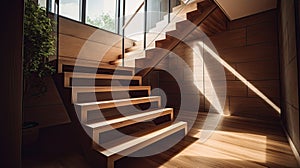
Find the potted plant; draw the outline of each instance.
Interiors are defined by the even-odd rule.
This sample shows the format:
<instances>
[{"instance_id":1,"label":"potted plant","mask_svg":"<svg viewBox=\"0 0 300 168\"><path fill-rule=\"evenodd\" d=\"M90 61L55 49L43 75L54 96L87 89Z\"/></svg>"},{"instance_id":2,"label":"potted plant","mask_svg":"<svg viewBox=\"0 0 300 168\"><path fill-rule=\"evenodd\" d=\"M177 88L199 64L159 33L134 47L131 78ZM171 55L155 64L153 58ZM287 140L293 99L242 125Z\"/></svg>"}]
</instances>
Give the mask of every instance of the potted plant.
<instances>
[{"instance_id":1,"label":"potted plant","mask_svg":"<svg viewBox=\"0 0 300 168\"><path fill-rule=\"evenodd\" d=\"M55 72L55 68L53 64L49 61L49 57L54 55L56 50L55 48L54 23L47 15L45 9L41 7L33 0L26 0L25 3L24 26L24 50L23 69L24 83L23 94L25 99L31 96L37 96L41 95L47 91L46 83L44 82L44 78L51 75ZM32 127L33 128L39 124L37 122L29 121L23 121L23 136L26 136L26 133L31 134L36 134L37 130L33 131ZM31 135L30 137L38 136L36 135Z\"/></svg>"}]
</instances>

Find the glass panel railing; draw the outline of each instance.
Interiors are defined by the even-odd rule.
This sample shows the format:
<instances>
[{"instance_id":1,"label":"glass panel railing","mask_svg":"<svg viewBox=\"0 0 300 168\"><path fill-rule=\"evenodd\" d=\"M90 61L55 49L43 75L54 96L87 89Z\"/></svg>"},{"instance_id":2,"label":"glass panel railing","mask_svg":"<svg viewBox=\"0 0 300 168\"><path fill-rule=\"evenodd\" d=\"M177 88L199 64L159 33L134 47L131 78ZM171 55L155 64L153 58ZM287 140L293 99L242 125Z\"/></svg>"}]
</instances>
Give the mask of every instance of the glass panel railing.
<instances>
[{"instance_id":1,"label":"glass panel railing","mask_svg":"<svg viewBox=\"0 0 300 168\"><path fill-rule=\"evenodd\" d=\"M140 53L143 52L144 41L145 25L146 18L145 20L146 15L146 11L145 13L147 3L143 0L134 0L134 4L133 2L135 8L130 7L128 6L130 5L125 3L129 1L123 1L124 6L123 7L123 15L120 19L123 24L121 30L122 30L121 35L122 33L122 66L135 67L135 59L140 58L144 55ZM130 54L126 53L125 52L125 39L127 38L136 41L134 48ZM140 5L135 5L138 3ZM130 4L132 3L130 0Z\"/></svg>"},{"instance_id":2,"label":"glass panel railing","mask_svg":"<svg viewBox=\"0 0 300 168\"><path fill-rule=\"evenodd\" d=\"M168 0L168 6L169 8L167 12L161 11L160 15L164 15L163 16L160 21L156 23L154 27L149 28L147 32L147 39L146 44L147 42L146 49L148 49L153 48L155 45L155 41L160 40L165 38L165 34L167 31L171 31L176 29L176 23L182 21L186 19L186 15L187 9L185 9L186 5L193 1L193 0L180 1L178 0ZM151 25L153 24L149 23L147 24ZM153 11L150 12L153 13Z\"/></svg>"},{"instance_id":3,"label":"glass panel railing","mask_svg":"<svg viewBox=\"0 0 300 168\"><path fill-rule=\"evenodd\" d=\"M58 1L54 0L37 0L41 5L45 6L50 13L55 13L83 23L88 24L122 35L122 52L120 52L121 57L123 58L120 64L124 66L131 66L135 67L135 59L145 57L145 50L155 46L155 41L165 38L165 33L170 30L175 29L176 22L180 21L185 19L185 15L181 15L183 10L187 4L193 0L137 0L113 0L109 2L102 0L64 0ZM125 52L125 39L131 39L135 41L134 47L130 48L130 54ZM127 54L126 58L131 65L124 63L125 54ZM59 1L59 4L55 3Z\"/></svg>"},{"instance_id":4,"label":"glass panel railing","mask_svg":"<svg viewBox=\"0 0 300 168\"><path fill-rule=\"evenodd\" d=\"M134 49L130 50L130 53L126 53L125 50L124 45L122 45L122 66L128 66L135 67L135 59L145 58L145 50L155 47L155 41L165 39L165 32L177 29L176 28L176 23L182 21L186 19L186 13L189 12L189 8L184 8L189 4L195 0L184 0L186 1L178 0L158 0L152 1L144 0L144 3L140 0L141 4L137 10L131 15L124 15L125 19L123 28L124 34L123 39L128 38L135 40L135 44Z\"/></svg>"}]
</instances>

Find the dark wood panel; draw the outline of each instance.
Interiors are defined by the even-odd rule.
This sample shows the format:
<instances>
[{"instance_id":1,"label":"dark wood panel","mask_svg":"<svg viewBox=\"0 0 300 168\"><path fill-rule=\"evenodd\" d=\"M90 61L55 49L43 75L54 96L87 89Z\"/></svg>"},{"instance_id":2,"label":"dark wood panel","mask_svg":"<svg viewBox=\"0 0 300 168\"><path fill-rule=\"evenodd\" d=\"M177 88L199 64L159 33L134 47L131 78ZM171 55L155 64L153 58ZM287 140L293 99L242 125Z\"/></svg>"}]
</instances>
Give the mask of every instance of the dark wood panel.
<instances>
[{"instance_id":1,"label":"dark wood panel","mask_svg":"<svg viewBox=\"0 0 300 168\"><path fill-rule=\"evenodd\" d=\"M201 26L197 26L208 36L210 36L226 30L227 28L227 18L224 14L220 8L218 8L206 19L199 25Z\"/></svg>"},{"instance_id":2,"label":"dark wood panel","mask_svg":"<svg viewBox=\"0 0 300 168\"><path fill-rule=\"evenodd\" d=\"M69 117L64 106L65 105L57 104L58 105L53 104L53 105L40 106L30 107L25 107L24 110L24 120L27 121L34 121L39 123L38 127L41 128L59 125L69 123L70 121Z\"/></svg>"},{"instance_id":3,"label":"dark wood panel","mask_svg":"<svg viewBox=\"0 0 300 168\"><path fill-rule=\"evenodd\" d=\"M222 58L227 62L232 63L236 63L247 62L256 61L267 60L278 59L278 48L276 43L274 42L268 42L266 43L261 44L232 48L223 50L219 50L219 53Z\"/></svg>"},{"instance_id":4,"label":"dark wood panel","mask_svg":"<svg viewBox=\"0 0 300 168\"><path fill-rule=\"evenodd\" d=\"M247 96L247 86L245 84L240 81L228 81L226 82L227 84L227 96L245 96L243 97Z\"/></svg>"},{"instance_id":5,"label":"dark wood panel","mask_svg":"<svg viewBox=\"0 0 300 168\"><path fill-rule=\"evenodd\" d=\"M237 64L237 72L238 72L247 80L274 80L279 79L279 72L277 59L272 61L265 61L255 62L241 63Z\"/></svg>"},{"instance_id":6,"label":"dark wood panel","mask_svg":"<svg viewBox=\"0 0 300 168\"><path fill-rule=\"evenodd\" d=\"M260 43L262 42L275 41L277 38L277 22L266 22L264 23L258 24L247 27L247 45Z\"/></svg>"},{"instance_id":7,"label":"dark wood panel","mask_svg":"<svg viewBox=\"0 0 300 168\"><path fill-rule=\"evenodd\" d=\"M229 29L236 29L248 26L249 25L258 24L266 22L276 22L277 20L277 10L272 10L270 11L269 11L261 13L247 17L232 21L228 24Z\"/></svg>"},{"instance_id":8,"label":"dark wood panel","mask_svg":"<svg viewBox=\"0 0 300 168\"><path fill-rule=\"evenodd\" d=\"M260 119L264 118L266 121L270 121L274 119L275 118L279 118L279 113L278 113L273 109L265 102L260 98L239 97L230 97L230 111L232 115L237 116L241 116L251 118L255 118Z\"/></svg>"},{"instance_id":9,"label":"dark wood panel","mask_svg":"<svg viewBox=\"0 0 300 168\"><path fill-rule=\"evenodd\" d=\"M248 81L252 84L259 90L267 96L267 97L272 98L279 98L280 96L280 92L279 81L277 80L271 80L267 81ZM258 95L251 90L251 89L248 89L248 96L251 97Z\"/></svg>"},{"instance_id":10,"label":"dark wood panel","mask_svg":"<svg viewBox=\"0 0 300 168\"><path fill-rule=\"evenodd\" d=\"M218 50L229 48L244 46L246 45L246 30L244 27L243 29L239 29L228 31L223 32L213 36L209 37L213 44L217 49ZM207 42L205 43L208 45L209 45Z\"/></svg>"}]
</instances>

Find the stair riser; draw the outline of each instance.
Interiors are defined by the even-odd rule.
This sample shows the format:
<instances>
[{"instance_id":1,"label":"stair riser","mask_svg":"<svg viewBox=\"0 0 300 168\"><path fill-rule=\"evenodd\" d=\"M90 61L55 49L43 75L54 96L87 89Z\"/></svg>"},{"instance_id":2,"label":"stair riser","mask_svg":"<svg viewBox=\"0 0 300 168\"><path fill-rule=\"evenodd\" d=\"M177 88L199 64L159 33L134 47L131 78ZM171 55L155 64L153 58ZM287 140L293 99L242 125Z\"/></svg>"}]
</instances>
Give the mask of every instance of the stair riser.
<instances>
[{"instance_id":1,"label":"stair riser","mask_svg":"<svg viewBox=\"0 0 300 168\"><path fill-rule=\"evenodd\" d=\"M120 80L98 79L78 79L74 78L76 79L71 79L69 87L70 86L103 86L138 86L140 85L140 81L136 80L131 80L133 81L127 80Z\"/></svg>"},{"instance_id":2,"label":"stair riser","mask_svg":"<svg viewBox=\"0 0 300 168\"><path fill-rule=\"evenodd\" d=\"M111 102L103 104L88 105L84 106L75 105L78 117L79 117L80 121L82 121L82 123L86 123L88 119L88 112L97 110L96 111L100 109L102 110L104 109L108 109L112 108L129 106L138 105L143 109L149 108L150 103L154 103L154 107L156 105L158 106L154 108L157 108L161 106L161 101L160 97L154 97L156 98L151 98L143 99L118 102Z\"/></svg>"},{"instance_id":3,"label":"stair riser","mask_svg":"<svg viewBox=\"0 0 300 168\"><path fill-rule=\"evenodd\" d=\"M109 92L91 93L79 93L77 96L77 103L83 103L100 101L104 101L116 99L124 99L140 97L144 97L148 96L148 92L147 90L143 90L141 91L123 91Z\"/></svg>"},{"instance_id":4,"label":"stair riser","mask_svg":"<svg viewBox=\"0 0 300 168\"><path fill-rule=\"evenodd\" d=\"M150 95L151 87L138 86L124 87L120 87L114 86L116 87L94 88L72 88L72 100L70 100L74 103L79 103L78 100L78 99L79 94L90 93L94 93L92 94L99 93L116 92L123 92L140 91L147 91L148 93L148 95Z\"/></svg>"},{"instance_id":5,"label":"stair riser","mask_svg":"<svg viewBox=\"0 0 300 168\"><path fill-rule=\"evenodd\" d=\"M102 74L119 75L125 75L130 76L134 73L132 71L120 70L105 69L99 68L101 69L89 67L76 66L76 68L73 67L75 66L70 66L64 65L63 67L63 71L66 72L76 72L85 73L89 73L96 74L94 73Z\"/></svg>"},{"instance_id":6,"label":"stair riser","mask_svg":"<svg viewBox=\"0 0 300 168\"><path fill-rule=\"evenodd\" d=\"M199 10L198 10L191 12L187 13L187 19L191 21L192 22L196 21L197 17L202 14L201 13Z\"/></svg>"},{"instance_id":7,"label":"stair riser","mask_svg":"<svg viewBox=\"0 0 300 168\"><path fill-rule=\"evenodd\" d=\"M143 103L132 105L126 105L118 107L115 107L103 109L98 108L97 110L90 110L84 113L80 112L80 108L78 111L77 109L78 115L77 115L79 119L83 123L90 122L88 121L100 120L106 119L120 117L127 114L124 114L130 109L135 111L140 110L147 110L151 107L152 108L158 108L160 107L160 103L158 102L152 102L150 103ZM101 116L100 114L101 112Z\"/></svg>"},{"instance_id":8,"label":"stair riser","mask_svg":"<svg viewBox=\"0 0 300 168\"><path fill-rule=\"evenodd\" d=\"M173 118L173 110L167 110L169 111L165 111L159 114L150 115L142 118L141 119L129 120L124 121L124 122L112 124L112 125L102 127L89 130L88 132L92 132L91 137L93 137L94 142L99 143L100 141L103 142L104 142L103 140L101 141L101 133L115 129L119 128L124 127L135 124L149 120L152 120L161 117L165 116L169 116L171 121ZM115 139L110 139L113 140Z\"/></svg>"}]
</instances>

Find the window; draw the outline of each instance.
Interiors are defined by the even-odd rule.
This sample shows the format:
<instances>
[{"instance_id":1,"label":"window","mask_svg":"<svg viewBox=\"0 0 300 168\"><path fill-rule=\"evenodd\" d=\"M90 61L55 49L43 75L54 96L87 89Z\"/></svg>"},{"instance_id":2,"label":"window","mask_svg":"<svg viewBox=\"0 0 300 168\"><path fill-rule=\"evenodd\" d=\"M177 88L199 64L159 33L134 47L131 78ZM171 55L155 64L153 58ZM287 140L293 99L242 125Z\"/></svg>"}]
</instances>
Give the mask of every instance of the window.
<instances>
[{"instance_id":1,"label":"window","mask_svg":"<svg viewBox=\"0 0 300 168\"><path fill-rule=\"evenodd\" d=\"M60 0L59 3L60 1L59 8L59 14L66 17L73 19L77 21L79 21L81 20L80 15L81 7L80 9L81 4L81 0Z\"/></svg>"},{"instance_id":2,"label":"window","mask_svg":"<svg viewBox=\"0 0 300 168\"><path fill-rule=\"evenodd\" d=\"M118 22L117 21L116 2L116 0L87 0L86 5L86 23L112 32L116 32L116 26Z\"/></svg>"},{"instance_id":3,"label":"window","mask_svg":"<svg viewBox=\"0 0 300 168\"><path fill-rule=\"evenodd\" d=\"M46 9L46 0L38 0L38 2L39 6L40 6Z\"/></svg>"}]
</instances>

